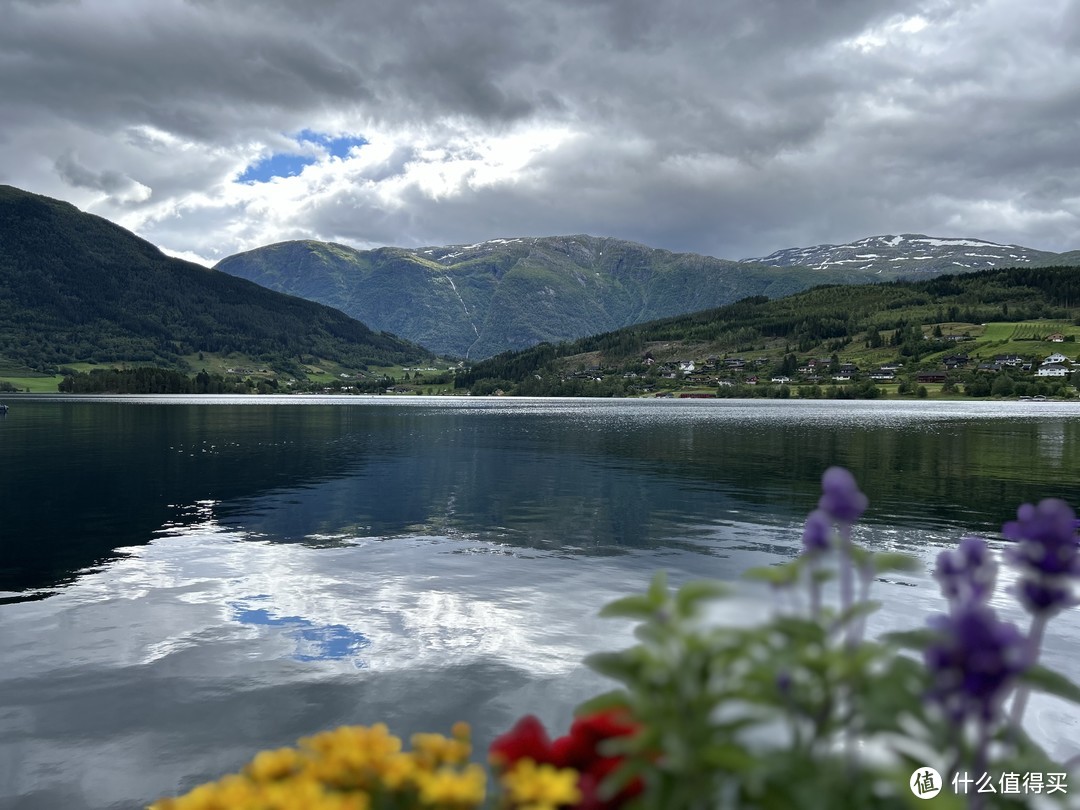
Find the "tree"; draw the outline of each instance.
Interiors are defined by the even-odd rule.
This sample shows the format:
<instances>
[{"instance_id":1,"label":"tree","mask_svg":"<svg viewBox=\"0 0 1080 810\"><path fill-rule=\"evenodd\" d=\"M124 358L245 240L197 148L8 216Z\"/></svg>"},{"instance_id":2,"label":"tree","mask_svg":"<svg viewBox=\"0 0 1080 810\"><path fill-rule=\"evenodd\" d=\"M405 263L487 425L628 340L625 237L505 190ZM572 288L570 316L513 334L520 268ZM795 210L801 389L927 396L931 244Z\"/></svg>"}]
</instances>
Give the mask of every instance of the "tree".
<instances>
[{"instance_id":1,"label":"tree","mask_svg":"<svg viewBox=\"0 0 1080 810\"><path fill-rule=\"evenodd\" d=\"M990 392L992 396L1010 396L1014 394L1015 388L1015 384L1011 377L1006 374L1001 373L994 381Z\"/></svg>"}]
</instances>

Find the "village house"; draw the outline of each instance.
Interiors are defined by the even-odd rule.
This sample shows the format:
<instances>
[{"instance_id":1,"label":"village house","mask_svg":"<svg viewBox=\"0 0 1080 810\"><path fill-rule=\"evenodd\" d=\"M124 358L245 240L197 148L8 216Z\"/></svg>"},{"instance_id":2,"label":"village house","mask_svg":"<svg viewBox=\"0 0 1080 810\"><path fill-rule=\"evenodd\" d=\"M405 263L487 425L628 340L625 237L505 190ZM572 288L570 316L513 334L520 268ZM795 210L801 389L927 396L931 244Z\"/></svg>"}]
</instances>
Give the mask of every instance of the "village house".
<instances>
[{"instance_id":1,"label":"village house","mask_svg":"<svg viewBox=\"0 0 1080 810\"><path fill-rule=\"evenodd\" d=\"M952 370L965 367L969 361L969 357L965 354L958 354L944 357L942 361L946 369Z\"/></svg>"},{"instance_id":2,"label":"village house","mask_svg":"<svg viewBox=\"0 0 1080 810\"><path fill-rule=\"evenodd\" d=\"M1053 377L1064 378L1069 374L1070 370L1068 367L1058 364L1043 364L1036 372L1036 377L1043 377L1048 378Z\"/></svg>"},{"instance_id":3,"label":"village house","mask_svg":"<svg viewBox=\"0 0 1080 810\"><path fill-rule=\"evenodd\" d=\"M996 355L993 360L1000 366L1020 367L1024 362L1023 358L1015 354L1007 354L1003 355Z\"/></svg>"},{"instance_id":4,"label":"village house","mask_svg":"<svg viewBox=\"0 0 1080 810\"><path fill-rule=\"evenodd\" d=\"M1068 357L1060 353L1053 353L1044 359L1043 364L1070 364L1071 362Z\"/></svg>"},{"instance_id":5,"label":"village house","mask_svg":"<svg viewBox=\"0 0 1080 810\"><path fill-rule=\"evenodd\" d=\"M1058 343L1065 342L1065 335L1058 333L1053 334L1049 335L1045 338L1046 341Z\"/></svg>"}]
</instances>

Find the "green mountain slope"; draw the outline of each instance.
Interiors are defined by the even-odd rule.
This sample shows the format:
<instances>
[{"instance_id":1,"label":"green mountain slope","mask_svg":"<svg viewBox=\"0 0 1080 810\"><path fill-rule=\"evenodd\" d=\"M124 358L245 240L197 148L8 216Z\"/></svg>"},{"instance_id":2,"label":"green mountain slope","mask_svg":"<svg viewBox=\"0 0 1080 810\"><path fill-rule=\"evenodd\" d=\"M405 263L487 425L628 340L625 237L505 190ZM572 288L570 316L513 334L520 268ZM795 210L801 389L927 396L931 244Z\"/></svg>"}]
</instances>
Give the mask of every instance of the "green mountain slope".
<instances>
[{"instance_id":1,"label":"green mountain slope","mask_svg":"<svg viewBox=\"0 0 1080 810\"><path fill-rule=\"evenodd\" d=\"M301 356L332 361L350 367L407 363L431 356L429 352L392 335L377 332L335 310L303 299L283 295L223 273L163 255L157 248L111 222L79 211L70 204L0 185L0 359L38 369L74 362L137 362L183 368L182 356L197 352L238 353L282 370L299 368Z\"/></svg>"},{"instance_id":2,"label":"green mountain slope","mask_svg":"<svg viewBox=\"0 0 1080 810\"><path fill-rule=\"evenodd\" d=\"M820 271L808 278L806 270L750 265L691 254L677 254L622 240L582 236L500 239L473 245L410 250L391 248L363 251L336 244L308 241L279 243L226 258L215 268L282 292L305 297L335 307L375 328L391 331L440 353L477 359L543 342L567 340L657 318L728 303L750 295L782 296L805 288L811 283L848 281L851 273Z\"/></svg>"},{"instance_id":3,"label":"green mountain slope","mask_svg":"<svg viewBox=\"0 0 1080 810\"><path fill-rule=\"evenodd\" d=\"M545 344L479 361L455 383L466 389L485 381L518 394L583 393L558 386L577 368L593 369L585 377L645 371L644 356L659 363L680 359L722 358L737 355L763 359L762 369L777 368L788 354L793 365L838 352L839 359L857 362L863 369L899 358L937 370L942 356L962 350L978 358L1021 349L1016 340L1031 346L1031 354L1053 350L1037 336L1039 327L1013 327L1014 322L1039 320L1047 324L1041 335L1062 330L1075 334L1080 312L1080 266L995 269L912 282L900 281L869 285L821 286L772 301L759 295L726 306L642 324L557 345ZM993 323L1010 324L1000 335Z\"/></svg>"}]
</instances>

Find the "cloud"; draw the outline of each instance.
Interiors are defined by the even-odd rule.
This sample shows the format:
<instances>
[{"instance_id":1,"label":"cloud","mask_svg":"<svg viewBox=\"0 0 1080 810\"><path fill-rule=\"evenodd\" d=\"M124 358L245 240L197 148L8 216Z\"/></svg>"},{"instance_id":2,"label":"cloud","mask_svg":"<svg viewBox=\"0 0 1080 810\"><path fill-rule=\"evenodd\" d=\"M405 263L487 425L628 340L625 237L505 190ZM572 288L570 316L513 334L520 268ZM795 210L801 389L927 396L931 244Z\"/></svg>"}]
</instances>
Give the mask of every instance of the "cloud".
<instances>
[{"instance_id":1,"label":"cloud","mask_svg":"<svg viewBox=\"0 0 1080 810\"><path fill-rule=\"evenodd\" d=\"M978 237L1054 250L1080 248L1076 198L1080 172L1073 155L1080 119L1080 7L1076 2L1001 0L828 0L811 4L772 0L422 0L406 4L320 0L300 5L282 0L86 0L80 3L18 3L10 6L0 36L0 117L0 180L88 206L170 249L212 258L286 238L322 238L362 245L431 245L506 236L588 232L733 258L789 247L906 231Z\"/></svg>"},{"instance_id":2,"label":"cloud","mask_svg":"<svg viewBox=\"0 0 1080 810\"><path fill-rule=\"evenodd\" d=\"M80 164L73 150L68 149L56 161L56 170L60 177L72 186L105 192L111 199L120 204L143 202L150 199L152 189L117 171L110 170L95 172Z\"/></svg>"}]
</instances>

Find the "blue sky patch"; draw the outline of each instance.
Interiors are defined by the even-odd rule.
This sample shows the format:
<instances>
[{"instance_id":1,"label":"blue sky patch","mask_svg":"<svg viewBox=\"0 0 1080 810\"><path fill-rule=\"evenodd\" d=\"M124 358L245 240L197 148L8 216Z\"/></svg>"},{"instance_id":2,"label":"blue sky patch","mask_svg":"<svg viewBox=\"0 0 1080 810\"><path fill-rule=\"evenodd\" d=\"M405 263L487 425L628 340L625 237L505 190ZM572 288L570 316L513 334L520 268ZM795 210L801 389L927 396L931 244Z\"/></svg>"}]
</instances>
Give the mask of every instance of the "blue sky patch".
<instances>
[{"instance_id":1,"label":"blue sky patch","mask_svg":"<svg viewBox=\"0 0 1080 810\"><path fill-rule=\"evenodd\" d=\"M297 135L298 142L308 142L322 145L332 157L342 158L347 157L353 147L360 147L368 143L364 138L347 136L335 137L305 129Z\"/></svg>"},{"instance_id":2,"label":"blue sky patch","mask_svg":"<svg viewBox=\"0 0 1080 810\"><path fill-rule=\"evenodd\" d=\"M291 658L300 661L308 661L354 659L354 664L359 668L365 667L365 663L357 657L361 649L370 645L370 640L363 635L341 624L320 624L298 616L275 616L268 610L261 608L251 608L241 603L233 603L234 619L242 623L282 629L297 644ZM266 598L260 595L252 600Z\"/></svg>"},{"instance_id":3,"label":"blue sky patch","mask_svg":"<svg viewBox=\"0 0 1080 810\"><path fill-rule=\"evenodd\" d=\"M306 129L299 132L294 139L300 148L297 153L278 153L262 159L248 167L236 180L241 183L265 183L276 177L292 177L300 174L305 167L319 161L315 155L304 153L313 151L309 145L314 145L325 151L329 156L341 159L347 157L352 149L367 144L366 140L360 137L344 136L336 137Z\"/></svg>"},{"instance_id":4,"label":"blue sky patch","mask_svg":"<svg viewBox=\"0 0 1080 810\"><path fill-rule=\"evenodd\" d=\"M250 166L238 177L237 182L245 183L266 182L275 177L289 177L298 175L305 167L316 162L315 157L287 154L275 154Z\"/></svg>"}]
</instances>

